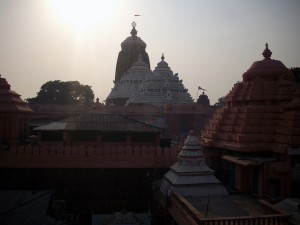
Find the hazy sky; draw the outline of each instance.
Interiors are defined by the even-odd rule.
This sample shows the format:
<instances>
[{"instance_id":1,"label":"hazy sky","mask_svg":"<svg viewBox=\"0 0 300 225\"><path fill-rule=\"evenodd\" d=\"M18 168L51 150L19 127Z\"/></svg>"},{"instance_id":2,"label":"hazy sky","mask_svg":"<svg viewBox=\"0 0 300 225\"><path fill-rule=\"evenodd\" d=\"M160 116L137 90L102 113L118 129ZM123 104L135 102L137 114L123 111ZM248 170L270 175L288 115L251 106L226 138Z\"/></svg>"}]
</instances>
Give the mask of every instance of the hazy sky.
<instances>
[{"instance_id":1,"label":"hazy sky","mask_svg":"<svg viewBox=\"0 0 300 225\"><path fill-rule=\"evenodd\" d=\"M191 95L195 100L198 85L205 88L212 104L216 102L219 97L226 95L236 82L242 80L242 74L250 67L253 62L263 58L261 54L267 41L273 54L271 58L283 61L286 67L300 67L300 0L294 0L202 0L121 0L117 1L109 0L105 1L47 0L0 0L0 73L11 85L11 89L20 94L22 99L35 96L43 83L52 80L72 81L77 79L81 84L91 85L96 97L101 101L105 100L113 85L116 63L118 54L121 49L120 43L130 35L131 25L135 14L143 15L136 18L138 35L146 43L152 71L160 60L161 54L164 53L166 61L174 72L178 74Z\"/></svg>"}]
</instances>

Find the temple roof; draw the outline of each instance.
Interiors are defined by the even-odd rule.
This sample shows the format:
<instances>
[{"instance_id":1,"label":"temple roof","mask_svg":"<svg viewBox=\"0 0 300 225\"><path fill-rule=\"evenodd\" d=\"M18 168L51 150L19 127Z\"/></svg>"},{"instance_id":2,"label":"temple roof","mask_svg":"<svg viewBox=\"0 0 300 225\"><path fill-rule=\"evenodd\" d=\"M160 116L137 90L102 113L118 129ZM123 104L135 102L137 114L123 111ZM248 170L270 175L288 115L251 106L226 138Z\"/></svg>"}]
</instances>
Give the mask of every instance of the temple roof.
<instances>
[{"instance_id":1,"label":"temple roof","mask_svg":"<svg viewBox=\"0 0 300 225\"><path fill-rule=\"evenodd\" d=\"M158 127L152 126L144 123L121 115L109 114L90 114L86 113L88 114L83 114L60 121L37 127L33 130L40 131L56 131L61 130L61 131L65 130L74 131L96 131L111 132L109 131L118 132L159 132L160 130Z\"/></svg>"},{"instance_id":2,"label":"temple roof","mask_svg":"<svg viewBox=\"0 0 300 225\"><path fill-rule=\"evenodd\" d=\"M197 136L191 131L188 136L181 151L178 155L178 162L175 163L165 175L160 189L163 194L167 194L171 191L177 191L182 195L186 197L207 196L224 196L228 195L227 191L222 185L220 181L215 177L213 170L209 168L205 162L205 157L201 149Z\"/></svg>"},{"instance_id":3,"label":"temple roof","mask_svg":"<svg viewBox=\"0 0 300 225\"><path fill-rule=\"evenodd\" d=\"M6 79L1 77L1 74L0 77L0 113L7 112L22 112L29 113L33 111L28 107L27 103L23 101L20 97L20 95L15 92L11 90L10 91L10 86L6 80Z\"/></svg>"},{"instance_id":4,"label":"temple roof","mask_svg":"<svg viewBox=\"0 0 300 225\"><path fill-rule=\"evenodd\" d=\"M293 80L294 76L290 70L288 70L282 62L278 60L271 59L271 57L272 53L268 47L267 43L265 49L262 54L264 58L265 59L254 62L251 66L243 76L244 81L253 80L258 76L264 80L266 76L267 78L271 72L273 77L285 75L285 79L288 79Z\"/></svg>"},{"instance_id":5,"label":"temple roof","mask_svg":"<svg viewBox=\"0 0 300 225\"><path fill-rule=\"evenodd\" d=\"M277 69L286 69L286 68L282 62L277 60L271 59L272 53L268 47L268 43L266 43L265 48L262 54L264 57L264 59L263 60L254 62L250 68L250 70L259 69L272 69L270 68Z\"/></svg>"},{"instance_id":6,"label":"temple roof","mask_svg":"<svg viewBox=\"0 0 300 225\"><path fill-rule=\"evenodd\" d=\"M173 72L168 65L168 64L164 59L164 55L162 55L161 60L157 65L154 71L152 76L148 76L145 80L141 85L139 89L135 94L130 97L126 104L126 105L135 104L153 105L174 104L189 104L193 103L193 100L187 89L183 86L182 80L179 81L178 74L173 74Z\"/></svg>"},{"instance_id":7,"label":"temple roof","mask_svg":"<svg viewBox=\"0 0 300 225\"><path fill-rule=\"evenodd\" d=\"M135 29L136 25L136 24L134 21L132 24L131 36L127 37L121 44L122 49L123 48L129 46L140 46L144 48L146 48L146 44L141 38L137 36L137 30Z\"/></svg>"},{"instance_id":8,"label":"temple roof","mask_svg":"<svg viewBox=\"0 0 300 225\"><path fill-rule=\"evenodd\" d=\"M141 55L139 55L138 60L132 64L132 65L128 71L124 73L120 80L115 82L115 84L107 98L107 101L114 101L114 99L126 99L124 103L128 100L130 96L134 94L139 88L141 84L147 77L152 75L152 71L150 70L148 66L143 60Z\"/></svg>"},{"instance_id":9,"label":"temple roof","mask_svg":"<svg viewBox=\"0 0 300 225\"><path fill-rule=\"evenodd\" d=\"M253 152L269 151L284 152L286 151L287 146L300 145L300 105L299 99L300 87L299 83L295 82L293 73L285 67L282 62L270 58L272 54L266 43L266 47L263 53L264 59L253 63L251 67L243 75L243 81L235 84L232 89L225 97L225 106L217 109L202 133L202 144L206 146L212 146L220 148L229 149L234 151Z\"/></svg>"}]
</instances>

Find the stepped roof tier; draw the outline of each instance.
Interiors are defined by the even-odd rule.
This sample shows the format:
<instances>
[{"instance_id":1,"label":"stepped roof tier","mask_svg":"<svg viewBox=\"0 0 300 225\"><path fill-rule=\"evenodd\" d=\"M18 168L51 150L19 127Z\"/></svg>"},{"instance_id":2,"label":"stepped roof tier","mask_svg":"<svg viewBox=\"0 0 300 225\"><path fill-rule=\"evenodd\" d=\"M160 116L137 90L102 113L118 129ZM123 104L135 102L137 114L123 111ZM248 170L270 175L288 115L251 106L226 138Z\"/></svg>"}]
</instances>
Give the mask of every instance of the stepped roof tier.
<instances>
[{"instance_id":1,"label":"stepped roof tier","mask_svg":"<svg viewBox=\"0 0 300 225\"><path fill-rule=\"evenodd\" d=\"M217 110L202 133L202 145L223 148L238 151L252 152L255 151L274 151L280 153L284 153L288 146L300 146L300 100L299 95L300 91L300 87L299 83L295 82L293 73L285 67L282 62L270 58L272 53L267 46L263 52L264 59L253 63L251 67L243 75L243 81L236 83L232 89L225 98L225 106Z\"/></svg>"},{"instance_id":2,"label":"stepped roof tier","mask_svg":"<svg viewBox=\"0 0 300 225\"><path fill-rule=\"evenodd\" d=\"M148 76L146 80L141 84L140 88L128 101L125 105L132 105L136 104L145 105L152 105L175 104L189 104L193 103L193 100L187 89L183 86L182 80L179 81L178 74L173 74L173 72L168 65L168 63L164 61L164 57L162 54L161 61L157 65L154 71L152 76Z\"/></svg>"},{"instance_id":3,"label":"stepped roof tier","mask_svg":"<svg viewBox=\"0 0 300 225\"><path fill-rule=\"evenodd\" d=\"M150 64L149 57L146 51L145 52L146 47L146 43L139 37L137 35L136 24L134 21L132 24L131 36L127 37L121 44L122 49L119 53L117 61L115 76L115 82L120 80L122 76L131 66L137 59L140 54L141 54L144 61L147 65L150 70Z\"/></svg>"},{"instance_id":4,"label":"stepped roof tier","mask_svg":"<svg viewBox=\"0 0 300 225\"><path fill-rule=\"evenodd\" d=\"M114 86L107 98L106 100L106 104L109 105L114 104L112 105L117 105L124 106L127 101L130 97L134 93L138 90L143 81L148 77L152 75L152 71L150 70L148 65L143 61L142 56L143 55L139 55L138 60L132 64L131 68L126 72L124 74L119 81L116 81Z\"/></svg>"},{"instance_id":5,"label":"stepped roof tier","mask_svg":"<svg viewBox=\"0 0 300 225\"><path fill-rule=\"evenodd\" d=\"M161 185L160 190L164 195L169 195L170 191L175 191L186 197L213 196L227 196L228 194L225 188L221 183L215 176L213 170L209 168L205 162L205 156L202 151L196 135L191 131L188 136L181 151L178 155L178 162L175 163L165 175Z\"/></svg>"},{"instance_id":6,"label":"stepped roof tier","mask_svg":"<svg viewBox=\"0 0 300 225\"><path fill-rule=\"evenodd\" d=\"M25 113L31 113L32 111L28 106L26 102L23 101L20 97L20 95L10 89L10 86L6 80L6 79L1 77L1 74L0 76L0 113L9 113L13 112L14 113L18 112Z\"/></svg>"}]
</instances>

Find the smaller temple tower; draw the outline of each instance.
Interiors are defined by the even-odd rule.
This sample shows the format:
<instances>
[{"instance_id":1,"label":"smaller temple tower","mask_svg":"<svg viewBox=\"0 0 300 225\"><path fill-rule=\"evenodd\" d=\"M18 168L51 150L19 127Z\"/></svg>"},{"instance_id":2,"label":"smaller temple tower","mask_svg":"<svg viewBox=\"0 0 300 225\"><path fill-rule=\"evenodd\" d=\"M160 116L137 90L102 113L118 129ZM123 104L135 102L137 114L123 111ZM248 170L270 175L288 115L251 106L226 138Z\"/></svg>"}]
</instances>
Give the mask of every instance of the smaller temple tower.
<instances>
[{"instance_id":1,"label":"smaller temple tower","mask_svg":"<svg viewBox=\"0 0 300 225\"><path fill-rule=\"evenodd\" d=\"M228 192L219 180L215 176L213 170L209 168L205 162L205 156L202 151L197 136L191 130L185 142L181 152L178 155L178 162L171 166L170 170L165 174L160 188L161 193L166 196L170 195L172 191L176 191L185 197L214 196L227 196Z\"/></svg>"},{"instance_id":2,"label":"smaller temple tower","mask_svg":"<svg viewBox=\"0 0 300 225\"><path fill-rule=\"evenodd\" d=\"M9 145L24 142L28 138L29 134L29 125L30 117L32 110L28 107L27 103L23 101L20 97L20 95L10 89L10 86L6 80L0 76L0 150L8 150Z\"/></svg>"},{"instance_id":3,"label":"smaller temple tower","mask_svg":"<svg viewBox=\"0 0 300 225\"><path fill-rule=\"evenodd\" d=\"M206 106L204 107L210 106L210 101L208 97L204 92L204 90L201 95L198 97L197 104L201 105L202 106Z\"/></svg>"},{"instance_id":4,"label":"smaller temple tower","mask_svg":"<svg viewBox=\"0 0 300 225\"><path fill-rule=\"evenodd\" d=\"M142 60L142 55L140 54L137 60L131 65L130 69L127 70L120 79L119 81L115 81L114 87L112 89L106 100L106 105L111 105L124 106L130 97L136 92L137 92L140 86L144 80L148 77L152 75L152 71L150 70L148 64Z\"/></svg>"}]
</instances>

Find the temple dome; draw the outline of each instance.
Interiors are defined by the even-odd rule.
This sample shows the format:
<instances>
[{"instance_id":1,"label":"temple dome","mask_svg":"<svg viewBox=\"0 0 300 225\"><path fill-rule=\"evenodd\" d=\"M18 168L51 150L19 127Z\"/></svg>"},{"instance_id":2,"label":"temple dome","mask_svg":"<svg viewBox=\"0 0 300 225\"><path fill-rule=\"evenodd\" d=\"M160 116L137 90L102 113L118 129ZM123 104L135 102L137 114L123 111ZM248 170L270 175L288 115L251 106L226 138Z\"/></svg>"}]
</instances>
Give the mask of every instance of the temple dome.
<instances>
[{"instance_id":1,"label":"temple dome","mask_svg":"<svg viewBox=\"0 0 300 225\"><path fill-rule=\"evenodd\" d=\"M137 36L137 30L135 28L136 24L134 21L132 24L133 29L132 27L131 34L132 35L128 37L121 43L121 47L124 48L130 46L128 47L135 46L133 47L138 46L145 48L146 48L146 44L141 38Z\"/></svg>"},{"instance_id":2,"label":"temple dome","mask_svg":"<svg viewBox=\"0 0 300 225\"><path fill-rule=\"evenodd\" d=\"M146 48L146 44L140 37L136 36L129 36L131 37L127 37L121 44L122 49L123 48L135 46L139 46L145 48Z\"/></svg>"},{"instance_id":3,"label":"temple dome","mask_svg":"<svg viewBox=\"0 0 300 225\"><path fill-rule=\"evenodd\" d=\"M281 61L272 59L270 58L272 54L268 47L268 45L266 42L266 47L262 54L264 57L264 59L259 61L254 62L248 70L244 73L243 78L246 81L254 80L258 78L261 79L271 79L273 78L270 78L270 74L274 79L277 79L277 76L283 76L285 80L286 79L292 80L295 78L294 77L291 71L287 69L283 63Z\"/></svg>"},{"instance_id":4,"label":"temple dome","mask_svg":"<svg viewBox=\"0 0 300 225\"><path fill-rule=\"evenodd\" d=\"M0 76L0 113L5 112L22 112L31 113L32 111L28 106L26 102L23 101L20 97L20 95L10 89L10 86L6 80L6 79L1 77L1 73Z\"/></svg>"},{"instance_id":5,"label":"temple dome","mask_svg":"<svg viewBox=\"0 0 300 225\"><path fill-rule=\"evenodd\" d=\"M287 69L281 61L267 58L264 59L259 61L254 62L251 66L249 70L266 69Z\"/></svg>"}]
</instances>

